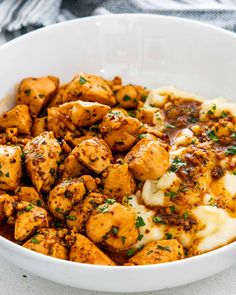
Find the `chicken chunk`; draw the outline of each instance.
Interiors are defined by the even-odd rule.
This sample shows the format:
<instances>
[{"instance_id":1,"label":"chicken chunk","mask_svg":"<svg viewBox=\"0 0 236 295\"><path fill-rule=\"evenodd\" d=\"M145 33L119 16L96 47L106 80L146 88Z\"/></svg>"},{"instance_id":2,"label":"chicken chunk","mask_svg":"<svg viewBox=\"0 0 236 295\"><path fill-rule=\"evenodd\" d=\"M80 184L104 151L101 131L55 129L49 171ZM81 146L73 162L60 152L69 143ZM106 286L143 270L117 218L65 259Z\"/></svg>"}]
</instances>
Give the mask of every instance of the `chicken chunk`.
<instances>
[{"instance_id":1,"label":"chicken chunk","mask_svg":"<svg viewBox=\"0 0 236 295\"><path fill-rule=\"evenodd\" d=\"M55 77L49 76L48 77L32 78L27 78L22 80L18 88L16 97L18 105L25 105L29 106L29 110L32 117L37 117L40 112L47 104L57 92L59 84L59 79Z\"/></svg>"},{"instance_id":2,"label":"chicken chunk","mask_svg":"<svg viewBox=\"0 0 236 295\"><path fill-rule=\"evenodd\" d=\"M76 179L66 180L64 181L60 184L55 187L54 188L50 193L48 200L48 206L50 211L52 215L59 219L63 220L70 210L74 204L78 203L83 197L85 195L86 191L84 184L82 180L83 179L78 179L74 178Z\"/></svg>"},{"instance_id":3,"label":"chicken chunk","mask_svg":"<svg viewBox=\"0 0 236 295\"><path fill-rule=\"evenodd\" d=\"M131 263L135 265L139 265L156 264L178 260L184 258L184 252L183 247L177 240L173 239L169 240L167 240L155 241L151 242L148 244L140 251L131 258L130 257L129 263Z\"/></svg>"},{"instance_id":4,"label":"chicken chunk","mask_svg":"<svg viewBox=\"0 0 236 295\"><path fill-rule=\"evenodd\" d=\"M26 144L24 148L25 160L26 168L27 172L38 192L42 191L46 192L50 191L50 189L55 180L57 173L58 168L58 164L60 161L60 157L61 149L60 145L54 136L52 132L45 132L40 135L34 138Z\"/></svg>"},{"instance_id":5,"label":"chicken chunk","mask_svg":"<svg viewBox=\"0 0 236 295\"><path fill-rule=\"evenodd\" d=\"M93 212L88 221L86 225L86 231L87 235L94 243L99 244L103 244L114 250L124 250L136 243L138 236L138 230L136 227L136 215L131 208L128 208L118 203L114 203L114 200L108 199L104 204L99 206L96 211Z\"/></svg>"},{"instance_id":6,"label":"chicken chunk","mask_svg":"<svg viewBox=\"0 0 236 295\"><path fill-rule=\"evenodd\" d=\"M136 108L138 106L138 102L144 100L147 95L148 95L148 91L142 87L129 84L121 87L120 88L116 93L116 99L120 106L126 109L132 108Z\"/></svg>"},{"instance_id":7,"label":"chicken chunk","mask_svg":"<svg viewBox=\"0 0 236 295\"><path fill-rule=\"evenodd\" d=\"M16 196L12 196L8 194L0 194L0 223L5 217L9 217L13 215L14 213L14 204L17 200L17 198Z\"/></svg>"},{"instance_id":8,"label":"chicken chunk","mask_svg":"<svg viewBox=\"0 0 236 295\"><path fill-rule=\"evenodd\" d=\"M103 138L106 142L112 151L117 152L123 152L129 150L138 140L138 135L145 132L147 130L144 126L140 121L136 119L131 117L127 117L119 111L112 111L105 116L102 122L101 126L100 131L103 136Z\"/></svg>"},{"instance_id":9,"label":"chicken chunk","mask_svg":"<svg viewBox=\"0 0 236 295\"><path fill-rule=\"evenodd\" d=\"M93 243L87 238L81 234L77 234L76 236L76 240L72 247L71 248L70 252L69 257L70 260L76 262L92 264L103 265L113 266L116 264L104 253Z\"/></svg>"},{"instance_id":10,"label":"chicken chunk","mask_svg":"<svg viewBox=\"0 0 236 295\"><path fill-rule=\"evenodd\" d=\"M155 136L149 135L149 136L142 138L131 150L126 156L125 159L134 175L138 180L144 181L148 179L155 180L162 176L166 172L169 167L169 154L161 144L159 140Z\"/></svg>"},{"instance_id":11,"label":"chicken chunk","mask_svg":"<svg viewBox=\"0 0 236 295\"><path fill-rule=\"evenodd\" d=\"M63 230L59 231L56 230L52 228L48 229L43 228L38 230L37 233L26 242L22 245L26 248L42 254L61 259L63 259L67 260L68 258L68 249L64 246L63 241Z\"/></svg>"},{"instance_id":12,"label":"chicken chunk","mask_svg":"<svg viewBox=\"0 0 236 295\"><path fill-rule=\"evenodd\" d=\"M0 145L0 189L6 190L10 190L14 191L16 189L20 182L22 172L21 163L21 151L20 147L14 146L8 146Z\"/></svg>"},{"instance_id":13,"label":"chicken chunk","mask_svg":"<svg viewBox=\"0 0 236 295\"><path fill-rule=\"evenodd\" d=\"M134 193L136 186L134 178L131 171L129 170L128 165L128 164L124 162L121 164L111 164L103 173L103 177L102 181L104 188L103 192L105 193L103 194L109 195L109 197L117 199L119 201L121 201L124 196L127 195L131 195Z\"/></svg>"},{"instance_id":14,"label":"chicken chunk","mask_svg":"<svg viewBox=\"0 0 236 295\"><path fill-rule=\"evenodd\" d=\"M78 232L85 232L85 226L92 212L100 205L105 201L106 197L103 195L99 193L91 193L80 203L74 206L67 217L67 223L68 227L72 228Z\"/></svg>"},{"instance_id":15,"label":"chicken chunk","mask_svg":"<svg viewBox=\"0 0 236 295\"><path fill-rule=\"evenodd\" d=\"M62 171L62 179L67 179L67 178L80 176L84 174L88 173L88 169L79 162L75 156L76 150L72 150L72 151L70 154L65 160L62 168L60 168Z\"/></svg>"},{"instance_id":16,"label":"chicken chunk","mask_svg":"<svg viewBox=\"0 0 236 295\"><path fill-rule=\"evenodd\" d=\"M19 200L22 201L30 202L31 203L38 206L42 206L44 203L42 196L38 193L34 187L23 186L19 186L16 190L15 193L17 197L18 195Z\"/></svg>"},{"instance_id":17,"label":"chicken chunk","mask_svg":"<svg viewBox=\"0 0 236 295\"><path fill-rule=\"evenodd\" d=\"M41 228L48 227L48 220L47 211L44 209L40 207L35 206L30 203L26 202L20 202L22 203L18 203L16 209L19 210L19 211L17 215L15 223L14 236L17 241L23 241L33 234L37 229Z\"/></svg>"},{"instance_id":18,"label":"chicken chunk","mask_svg":"<svg viewBox=\"0 0 236 295\"><path fill-rule=\"evenodd\" d=\"M93 137L93 138L85 140L78 145L75 149L76 149L76 154L75 154L78 160L84 165L96 173L100 173L108 167L112 159L112 155L110 150L105 141L102 140L95 137Z\"/></svg>"},{"instance_id":19,"label":"chicken chunk","mask_svg":"<svg viewBox=\"0 0 236 295\"><path fill-rule=\"evenodd\" d=\"M74 77L74 78L67 86L64 90L62 94L62 103L73 101L75 101L79 99L85 101L97 102L103 104L107 105L112 106L116 104L116 100L113 93L111 89L104 79L98 76L82 73L81 73Z\"/></svg>"},{"instance_id":20,"label":"chicken chunk","mask_svg":"<svg viewBox=\"0 0 236 295\"><path fill-rule=\"evenodd\" d=\"M16 106L10 110L1 114L0 117L0 129L4 130L4 129L16 127L18 129L19 133L26 134L30 134L31 124L32 126L32 121L29 112L28 106L24 105L19 105L17 106Z\"/></svg>"},{"instance_id":21,"label":"chicken chunk","mask_svg":"<svg viewBox=\"0 0 236 295\"><path fill-rule=\"evenodd\" d=\"M53 132L55 137L57 138L61 138L65 136L67 131L68 131L68 128L65 123L65 116L59 112L59 111L58 107L52 107L47 109L47 126L48 130Z\"/></svg>"},{"instance_id":22,"label":"chicken chunk","mask_svg":"<svg viewBox=\"0 0 236 295\"><path fill-rule=\"evenodd\" d=\"M62 105L59 106L59 112L71 120L72 124L76 126L76 127L89 126L93 124L102 119L107 113L110 109L110 107L106 105L94 102L86 102L79 100L78 101L66 103Z\"/></svg>"},{"instance_id":23,"label":"chicken chunk","mask_svg":"<svg viewBox=\"0 0 236 295\"><path fill-rule=\"evenodd\" d=\"M47 118L45 115L44 117L36 118L34 119L31 131L32 135L35 137L46 131L47 131Z\"/></svg>"}]
</instances>

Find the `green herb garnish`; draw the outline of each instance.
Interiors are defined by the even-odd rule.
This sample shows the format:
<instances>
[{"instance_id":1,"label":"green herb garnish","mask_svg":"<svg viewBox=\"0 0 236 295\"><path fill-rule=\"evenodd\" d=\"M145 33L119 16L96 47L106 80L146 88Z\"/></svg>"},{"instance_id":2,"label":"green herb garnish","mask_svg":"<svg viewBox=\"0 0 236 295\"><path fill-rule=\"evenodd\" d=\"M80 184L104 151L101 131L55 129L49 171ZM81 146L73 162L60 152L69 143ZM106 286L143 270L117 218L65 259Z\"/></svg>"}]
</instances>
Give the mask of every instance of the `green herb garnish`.
<instances>
[{"instance_id":1,"label":"green herb garnish","mask_svg":"<svg viewBox=\"0 0 236 295\"><path fill-rule=\"evenodd\" d=\"M138 216L136 220L136 222L135 227L138 228L145 225L145 223L142 217L140 216Z\"/></svg>"}]
</instances>

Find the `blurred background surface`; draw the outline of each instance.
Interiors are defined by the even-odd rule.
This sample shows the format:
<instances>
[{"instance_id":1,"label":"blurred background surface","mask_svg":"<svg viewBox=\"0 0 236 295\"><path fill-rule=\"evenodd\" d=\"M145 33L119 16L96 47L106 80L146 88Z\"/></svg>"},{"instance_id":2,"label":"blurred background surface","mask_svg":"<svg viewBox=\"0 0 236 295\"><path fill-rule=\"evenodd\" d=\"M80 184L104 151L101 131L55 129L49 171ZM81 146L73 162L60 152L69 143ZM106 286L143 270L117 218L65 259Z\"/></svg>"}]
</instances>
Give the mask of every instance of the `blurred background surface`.
<instances>
[{"instance_id":1,"label":"blurred background surface","mask_svg":"<svg viewBox=\"0 0 236 295\"><path fill-rule=\"evenodd\" d=\"M184 17L213 24L229 30L236 31L236 0L0 0L0 44L4 43L20 35L38 28L55 23L80 17L84 17L94 15L117 13L146 13Z\"/></svg>"}]
</instances>

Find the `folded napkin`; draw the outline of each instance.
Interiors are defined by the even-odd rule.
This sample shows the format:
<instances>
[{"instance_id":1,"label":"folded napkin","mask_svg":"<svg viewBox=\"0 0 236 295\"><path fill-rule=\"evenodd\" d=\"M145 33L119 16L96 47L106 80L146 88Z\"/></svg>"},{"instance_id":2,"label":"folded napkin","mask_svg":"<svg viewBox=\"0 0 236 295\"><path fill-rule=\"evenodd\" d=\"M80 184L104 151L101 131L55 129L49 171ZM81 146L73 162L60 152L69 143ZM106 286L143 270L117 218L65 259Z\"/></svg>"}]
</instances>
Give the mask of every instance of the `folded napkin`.
<instances>
[{"instance_id":1,"label":"folded napkin","mask_svg":"<svg viewBox=\"0 0 236 295\"><path fill-rule=\"evenodd\" d=\"M20 35L38 28L44 26L63 21L79 17L94 15L114 13L147 13L176 16L188 18L207 22L236 32L236 0L63 0L0 0L0 44L1 44Z\"/></svg>"}]
</instances>

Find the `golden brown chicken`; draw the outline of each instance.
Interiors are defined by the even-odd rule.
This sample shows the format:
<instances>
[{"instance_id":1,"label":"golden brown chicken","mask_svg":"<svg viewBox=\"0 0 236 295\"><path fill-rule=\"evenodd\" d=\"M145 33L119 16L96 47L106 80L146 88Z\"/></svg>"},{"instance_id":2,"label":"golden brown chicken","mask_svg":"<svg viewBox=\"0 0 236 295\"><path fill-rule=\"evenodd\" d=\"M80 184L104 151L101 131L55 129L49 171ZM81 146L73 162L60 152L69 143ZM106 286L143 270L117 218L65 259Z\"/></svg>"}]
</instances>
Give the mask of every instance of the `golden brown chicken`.
<instances>
[{"instance_id":1,"label":"golden brown chicken","mask_svg":"<svg viewBox=\"0 0 236 295\"><path fill-rule=\"evenodd\" d=\"M104 253L93 243L87 238L81 234L77 234L75 243L72 245L69 256L70 260L73 261L83 263L93 264L104 265L113 266L116 264Z\"/></svg>"},{"instance_id":2,"label":"golden brown chicken","mask_svg":"<svg viewBox=\"0 0 236 295\"><path fill-rule=\"evenodd\" d=\"M47 104L53 97L56 93L58 89L59 83L59 79L52 76L36 78L27 78L23 80L20 84L18 88L16 97L18 105L26 105L29 107L29 111L32 117L37 117L40 112Z\"/></svg>"},{"instance_id":3,"label":"golden brown chicken","mask_svg":"<svg viewBox=\"0 0 236 295\"><path fill-rule=\"evenodd\" d=\"M16 146L8 146L0 145L0 189L8 190L13 191L16 189L20 182L22 172L21 165L21 155L22 153L20 147Z\"/></svg>"},{"instance_id":4,"label":"golden brown chicken","mask_svg":"<svg viewBox=\"0 0 236 295\"><path fill-rule=\"evenodd\" d=\"M68 251L67 247L65 247L63 239L65 234L62 230L56 230L52 228L48 229L43 228L38 230L36 234L35 234L27 241L23 244L23 247L27 248L36 252L57 258L67 260L68 258Z\"/></svg>"},{"instance_id":5,"label":"golden brown chicken","mask_svg":"<svg viewBox=\"0 0 236 295\"><path fill-rule=\"evenodd\" d=\"M49 191L56 178L58 169L58 164L60 161L60 157L61 149L60 145L54 136L52 132L45 132L40 135L34 138L26 144L24 148L25 160L27 172L32 182L35 186L38 192L42 191L47 192Z\"/></svg>"},{"instance_id":6,"label":"golden brown chicken","mask_svg":"<svg viewBox=\"0 0 236 295\"><path fill-rule=\"evenodd\" d=\"M184 258L184 252L183 247L177 240L173 239L172 240L168 240L154 241L148 244L139 252L129 259L129 263L135 265L139 265L156 264L173 261L178 260Z\"/></svg>"},{"instance_id":7,"label":"golden brown chicken","mask_svg":"<svg viewBox=\"0 0 236 295\"><path fill-rule=\"evenodd\" d=\"M136 227L136 215L131 209L124 206L118 203L115 203L113 199L108 199L105 204L101 205L96 209L90 217L86 225L86 231L87 235L94 243L99 244L103 244L115 250L124 250L128 248L136 242L138 237L138 230Z\"/></svg>"}]
</instances>

